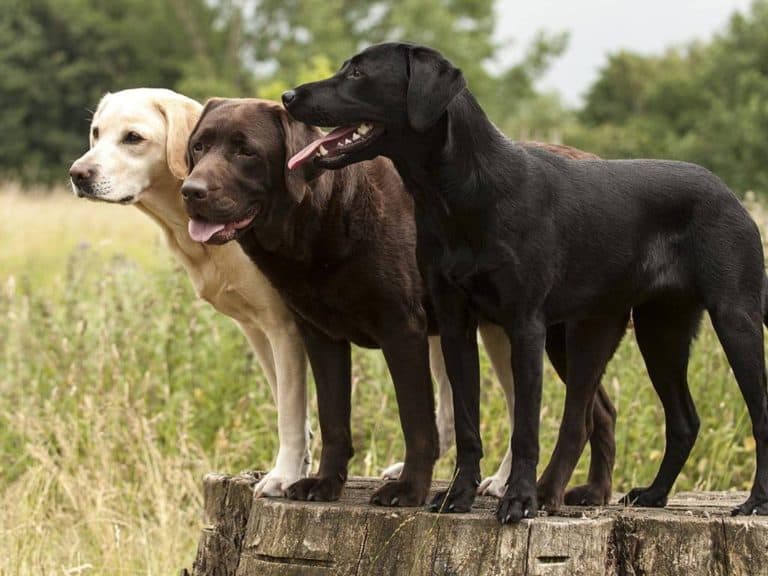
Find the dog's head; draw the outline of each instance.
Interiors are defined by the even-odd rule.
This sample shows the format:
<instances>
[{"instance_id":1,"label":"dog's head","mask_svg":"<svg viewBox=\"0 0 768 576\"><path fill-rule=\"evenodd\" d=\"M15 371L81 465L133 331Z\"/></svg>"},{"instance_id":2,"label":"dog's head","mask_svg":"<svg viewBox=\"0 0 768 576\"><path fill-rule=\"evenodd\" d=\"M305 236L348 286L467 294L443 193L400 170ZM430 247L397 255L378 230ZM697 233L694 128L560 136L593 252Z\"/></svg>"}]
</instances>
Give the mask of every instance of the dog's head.
<instances>
[{"instance_id":1,"label":"dog's head","mask_svg":"<svg viewBox=\"0 0 768 576\"><path fill-rule=\"evenodd\" d=\"M202 106L193 100L169 90L138 88L107 94L101 100L91 122L90 133L90 149L72 164L69 172L74 192L79 196L101 201L127 204L137 202L145 192L160 182L182 181L186 174L186 141L202 110Z\"/></svg>"},{"instance_id":2,"label":"dog's head","mask_svg":"<svg viewBox=\"0 0 768 576\"><path fill-rule=\"evenodd\" d=\"M328 135L318 139L290 159L290 167L297 167L309 162L325 168L337 168L381 155L393 155L409 133L424 133L437 124L451 102L466 86L463 74L437 51L427 47L404 43L385 43L372 46L349 59L333 77L321 81L305 84L283 94L283 102L292 116L303 122L319 126L339 126Z\"/></svg>"},{"instance_id":3,"label":"dog's head","mask_svg":"<svg viewBox=\"0 0 768 576\"><path fill-rule=\"evenodd\" d=\"M188 160L190 172L181 189L190 220L189 235L196 241L217 244L228 242L238 237L248 229L255 228L262 242L268 247L278 245L285 221L293 210L302 202L319 170L311 165L290 172L286 167L286 160L321 134L319 130L292 120L278 103L259 99L212 99L207 104L188 141Z\"/></svg>"}]
</instances>

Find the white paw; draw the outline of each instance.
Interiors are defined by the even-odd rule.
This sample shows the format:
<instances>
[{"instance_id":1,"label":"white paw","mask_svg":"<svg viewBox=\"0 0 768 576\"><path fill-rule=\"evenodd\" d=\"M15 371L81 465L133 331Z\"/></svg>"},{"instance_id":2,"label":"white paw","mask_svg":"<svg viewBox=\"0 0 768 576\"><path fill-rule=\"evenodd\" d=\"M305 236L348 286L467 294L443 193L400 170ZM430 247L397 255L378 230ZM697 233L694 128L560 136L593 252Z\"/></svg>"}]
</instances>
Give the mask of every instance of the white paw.
<instances>
[{"instance_id":1,"label":"white paw","mask_svg":"<svg viewBox=\"0 0 768 576\"><path fill-rule=\"evenodd\" d=\"M498 498L502 498L506 492L507 485L506 487L507 478L494 475L483 479L478 488L478 494L482 495L491 496Z\"/></svg>"},{"instance_id":2,"label":"white paw","mask_svg":"<svg viewBox=\"0 0 768 576\"><path fill-rule=\"evenodd\" d=\"M255 497L268 497L277 498L286 497L288 488L300 479L301 475L283 474L276 470L272 470L259 481L254 488Z\"/></svg>"},{"instance_id":3,"label":"white paw","mask_svg":"<svg viewBox=\"0 0 768 576\"><path fill-rule=\"evenodd\" d=\"M401 461L386 468L382 473L382 478L386 480L398 480L403 469L404 465Z\"/></svg>"}]
</instances>

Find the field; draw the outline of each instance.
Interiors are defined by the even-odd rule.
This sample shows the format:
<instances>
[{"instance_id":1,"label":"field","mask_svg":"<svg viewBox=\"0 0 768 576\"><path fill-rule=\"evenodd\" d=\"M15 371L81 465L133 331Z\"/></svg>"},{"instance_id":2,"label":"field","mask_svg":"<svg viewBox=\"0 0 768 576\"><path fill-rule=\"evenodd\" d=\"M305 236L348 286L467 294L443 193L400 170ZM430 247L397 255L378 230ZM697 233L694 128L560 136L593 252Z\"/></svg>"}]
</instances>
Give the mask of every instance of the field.
<instances>
[{"instance_id":1,"label":"field","mask_svg":"<svg viewBox=\"0 0 768 576\"><path fill-rule=\"evenodd\" d=\"M0 193L0 395L0 575L167 575L191 565L201 522L201 478L205 472L268 468L276 448L275 411L269 390L243 338L231 322L195 299L185 275L165 250L153 224L134 208L87 203L64 193L24 196L6 186ZM712 330L706 321L692 355L689 377L702 422L698 443L674 489L747 489L754 469L753 442L745 406ZM656 471L664 448L663 412L648 380L631 332L627 335L603 381L618 409L616 491L649 483ZM354 358L353 427L356 454L350 465L352 474L373 475L400 458L403 450L392 386L380 353L356 350ZM503 396L483 358L483 405L484 472L492 473L506 449L508 434ZM562 406L563 387L548 367L542 413L542 460L545 465L553 446ZM452 468L450 455L439 463L437 477L448 477ZM768 219L755 204L751 206L766 236ZM588 460L583 457L574 481L583 481Z\"/></svg>"}]
</instances>

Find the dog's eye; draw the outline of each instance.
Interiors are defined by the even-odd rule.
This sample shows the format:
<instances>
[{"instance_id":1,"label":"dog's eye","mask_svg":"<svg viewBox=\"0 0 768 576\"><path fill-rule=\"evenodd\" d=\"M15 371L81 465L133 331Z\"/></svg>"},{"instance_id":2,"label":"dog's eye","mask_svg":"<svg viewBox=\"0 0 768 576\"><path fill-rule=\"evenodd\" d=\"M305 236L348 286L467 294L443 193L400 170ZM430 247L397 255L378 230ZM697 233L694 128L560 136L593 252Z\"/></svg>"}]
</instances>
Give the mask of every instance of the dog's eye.
<instances>
[{"instance_id":1,"label":"dog's eye","mask_svg":"<svg viewBox=\"0 0 768 576\"><path fill-rule=\"evenodd\" d=\"M92 130L92 137L94 140L98 139L99 135L99 131L98 127L94 127Z\"/></svg>"},{"instance_id":2,"label":"dog's eye","mask_svg":"<svg viewBox=\"0 0 768 576\"><path fill-rule=\"evenodd\" d=\"M357 79L361 78L363 75L359 68L355 67L352 67L347 76L348 78Z\"/></svg>"},{"instance_id":3,"label":"dog's eye","mask_svg":"<svg viewBox=\"0 0 768 576\"><path fill-rule=\"evenodd\" d=\"M144 141L144 139L141 135L133 131L129 131L131 132L126 133L124 137L122 142L125 144L134 145Z\"/></svg>"},{"instance_id":4,"label":"dog's eye","mask_svg":"<svg viewBox=\"0 0 768 576\"><path fill-rule=\"evenodd\" d=\"M242 146L238 148L237 153L238 155L243 156L250 157L255 155L254 151L244 146Z\"/></svg>"},{"instance_id":5,"label":"dog's eye","mask_svg":"<svg viewBox=\"0 0 768 576\"><path fill-rule=\"evenodd\" d=\"M195 152L202 152L204 147L202 142L200 140L193 145L192 150Z\"/></svg>"}]
</instances>

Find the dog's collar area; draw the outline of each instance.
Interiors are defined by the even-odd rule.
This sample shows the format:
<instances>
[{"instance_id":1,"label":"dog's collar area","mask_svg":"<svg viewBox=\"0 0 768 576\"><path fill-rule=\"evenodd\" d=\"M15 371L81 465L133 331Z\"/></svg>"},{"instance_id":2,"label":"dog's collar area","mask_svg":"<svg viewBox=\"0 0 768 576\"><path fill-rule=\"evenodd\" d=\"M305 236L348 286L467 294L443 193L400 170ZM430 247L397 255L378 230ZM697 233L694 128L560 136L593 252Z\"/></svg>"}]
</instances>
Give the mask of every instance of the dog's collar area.
<instances>
[{"instance_id":1,"label":"dog's collar area","mask_svg":"<svg viewBox=\"0 0 768 576\"><path fill-rule=\"evenodd\" d=\"M298 168L315 157L323 159L330 158L353 152L365 148L384 128L371 122L363 122L355 126L344 126L336 128L326 135L315 140L288 160L288 168L292 170Z\"/></svg>"}]
</instances>

